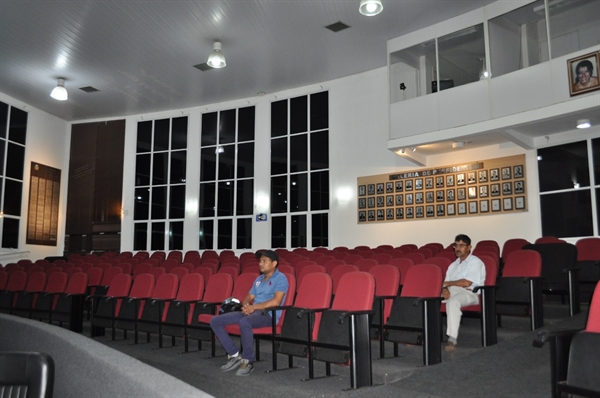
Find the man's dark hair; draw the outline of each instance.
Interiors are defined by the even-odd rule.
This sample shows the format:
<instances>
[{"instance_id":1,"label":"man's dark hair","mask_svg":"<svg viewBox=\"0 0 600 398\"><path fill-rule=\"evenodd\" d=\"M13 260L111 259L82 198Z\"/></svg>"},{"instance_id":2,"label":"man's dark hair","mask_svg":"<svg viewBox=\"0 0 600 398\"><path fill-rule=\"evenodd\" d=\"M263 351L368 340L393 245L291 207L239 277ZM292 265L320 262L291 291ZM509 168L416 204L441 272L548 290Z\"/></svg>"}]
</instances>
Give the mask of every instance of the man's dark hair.
<instances>
[{"instance_id":1,"label":"man's dark hair","mask_svg":"<svg viewBox=\"0 0 600 398\"><path fill-rule=\"evenodd\" d=\"M575 69L578 74L579 68L584 67L586 67L589 71L591 74L593 71L593 65L591 61L587 60L583 60L578 63Z\"/></svg>"},{"instance_id":2,"label":"man's dark hair","mask_svg":"<svg viewBox=\"0 0 600 398\"><path fill-rule=\"evenodd\" d=\"M471 245L471 240L467 235L463 234L458 234L455 238L455 242L457 242L461 241L467 244L467 245Z\"/></svg>"}]
</instances>

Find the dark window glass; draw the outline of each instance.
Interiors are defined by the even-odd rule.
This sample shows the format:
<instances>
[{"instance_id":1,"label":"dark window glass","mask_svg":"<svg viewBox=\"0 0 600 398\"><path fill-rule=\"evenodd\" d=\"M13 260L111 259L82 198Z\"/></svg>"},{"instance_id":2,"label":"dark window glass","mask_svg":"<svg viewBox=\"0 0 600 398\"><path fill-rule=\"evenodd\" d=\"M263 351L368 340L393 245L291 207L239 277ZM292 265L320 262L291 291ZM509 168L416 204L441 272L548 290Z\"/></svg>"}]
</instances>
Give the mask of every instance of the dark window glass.
<instances>
[{"instance_id":1,"label":"dark window glass","mask_svg":"<svg viewBox=\"0 0 600 398\"><path fill-rule=\"evenodd\" d=\"M286 248L286 216L280 216L278 217L272 217L271 228L272 228L271 247L274 248Z\"/></svg>"},{"instance_id":2,"label":"dark window glass","mask_svg":"<svg viewBox=\"0 0 600 398\"><path fill-rule=\"evenodd\" d=\"M11 248L15 249L18 248L18 244L19 230L20 220L7 217L3 217L2 220L3 224L2 247L5 248Z\"/></svg>"},{"instance_id":3,"label":"dark window glass","mask_svg":"<svg viewBox=\"0 0 600 398\"><path fill-rule=\"evenodd\" d=\"M590 185L589 176L589 169L587 149L587 141L583 141L563 145L538 149L538 166L540 186L540 191L544 192L563 189L573 189L576 183L581 187L585 187Z\"/></svg>"},{"instance_id":4,"label":"dark window glass","mask_svg":"<svg viewBox=\"0 0 600 398\"><path fill-rule=\"evenodd\" d=\"M4 165L5 151L5 147L6 141L4 140L0 140L0 176L3 176L4 174Z\"/></svg>"},{"instance_id":5,"label":"dark window glass","mask_svg":"<svg viewBox=\"0 0 600 398\"><path fill-rule=\"evenodd\" d=\"M251 141L255 139L255 108L253 105L252 107L240 108L238 112L239 117L238 124L238 142Z\"/></svg>"},{"instance_id":6,"label":"dark window glass","mask_svg":"<svg viewBox=\"0 0 600 398\"><path fill-rule=\"evenodd\" d=\"M307 119L308 111L308 96L302 96L300 97L290 99L290 134L305 132L308 130L308 117Z\"/></svg>"},{"instance_id":7,"label":"dark window glass","mask_svg":"<svg viewBox=\"0 0 600 398\"><path fill-rule=\"evenodd\" d=\"M329 209L329 171L323 171L325 172L311 173L311 210L325 210Z\"/></svg>"},{"instance_id":8,"label":"dark window glass","mask_svg":"<svg viewBox=\"0 0 600 398\"><path fill-rule=\"evenodd\" d=\"M6 132L8 117L8 105L2 102L0 102L0 138L6 138Z\"/></svg>"},{"instance_id":9,"label":"dark window glass","mask_svg":"<svg viewBox=\"0 0 600 398\"><path fill-rule=\"evenodd\" d=\"M26 112L14 107L11 107L10 117L9 132L9 140L15 142L25 145L26 138L27 122L28 116L27 112Z\"/></svg>"},{"instance_id":10,"label":"dark window glass","mask_svg":"<svg viewBox=\"0 0 600 398\"><path fill-rule=\"evenodd\" d=\"M225 146L220 146L219 149L218 160L219 158L218 180L230 179L234 178L235 147L235 145L229 145Z\"/></svg>"},{"instance_id":11,"label":"dark window glass","mask_svg":"<svg viewBox=\"0 0 600 398\"><path fill-rule=\"evenodd\" d=\"M542 236L571 237L589 236L593 235L591 200L591 193L589 189L583 189L566 192L550 194L540 196L542 224Z\"/></svg>"},{"instance_id":12,"label":"dark window glass","mask_svg":"<svg viewBox=\"0 0 600 398\"><path fill-rule=\"evenodd\" d=\"M169 211L169 218L174 219L181 218L185 218L185 185L179 185L175 186L171 186L169 200L170 198Z\"/></svg>"},{"instance_id":13,"label":"dark window glass","mask_svg":"<svg viewBox=\"0 0 600 398\"><path fill-rule=\"evenodd\" d=\"M271 137L277 137L287 135L288 130L287 123L287 100L282 100L271 103Z\"/></svg>"},{"instance_id":14,"label":"dark window glass","mask_svg":"<svg viewBox=\"0 0 600 398\"><path fill-rule=\"evenodd\" d=\"M202 114L202 127L201 146L216 145L217 141L217 112L211 112L213 113Z\"/></svg>"},{"instance_id":15,"label":"dark window glass","mask_svg":"<svg viewBox=\"0 0 600 398\"><path fill-rule=\"evenodd\" d=\"M152 121L144 121L142 122L138 122L137 137L137 153L150 152L152 147L151 145L152 137Z\"/></svg>"},{"instance_id":16,"label":"dark window glass","mask_svg":"<svg viewBox=\"0 0 600 398\"><path fill-rule=\"evenodd\" d=\"M233 216L234 187L234 181L220 181L218 184L219 189L218 194L218 207L217 216Z\"/></svg>"},{"instance_id":17,"label":"dark window glass","mask_svg":"<svg viewBox=\"0 0 600 398\"><path fill-rule=\"evenodd\" d=\"M216 147L209 147L201 150L201 158L200 177L200 181L214 181L216 178L216 155L215 153Z\"/></svg>"},{"instance_id":18,"label":"dark window glass","mask_svg":"<svg viewBox=\"0 0 600 398\"><path fill-rule=\"evenodd\" d=\"M171 184L178 184L186 182L186 151L176 151L171 153L171 158L170 181Z\"/></svg>"},{"instance_id":19,"label":"dark window glass","mask_svg":"<svg viewBox=\"0 0 600 398\"><path fill-rule=\"evenodd\" d=\"M237 218L237 234L236 238L237 240L236 244L238 249L252 249L252 218Z\"/></svg>"},{"instance_id":20,"label":"dark window glass","mask_svg":"<svg viewBox=\"0 0 600 398\"><path fill-rule=\"evenodd\" d=\"M307 134L302 134L300 135L292 136L290 139L290 172L298 172L307 171L308 163L308 145L307 141L308 137Z\"/></svg>"},{"instance_id":21,"label":"dark window glass","mask_svg":"<svg viewBox=\"0 0 600 398\"><path fill-rule=\"evenodd\" d=\"M253 215L253 182L255 182L251 179L249 180L237 180L237 186L236 209L236 215Z\"/></svg>"},{"instance_id":22,"label":"dark window glass","mask_svg":"<svg viewBox=\"0 0 600 398\"><path fill-rule=\"evenodd\" d=\"M200 220L199 239L199 250L210 250L214 248L213 242L214 232L214 220Z\"/></svg>"},{"instance_id":23,"label":"dark window glass","mask_svg":"<svg viewBox=\"0 0 600 398\"><path fill-rule=\"evenodd\" d=\"M209 217L214 216L215 212L215 183L201 183L200 186L200 195L199 212L201 217Z\"/></svg>"},{"instance_id":24,"label":"dark window glass","mask_svg":"<svg viewBox=\"0 0 600 398\"><path fill-rule=\"evenodd\" d=\"M3 189L4 179L0 179L0 198L4 197L3 196L3 191L4 193Z\"/></svg>"},{"instance_id":25,"label":"dark window glass","mask_svg":"<svg viewBox=\"0 0 600 398\"><path fill-rule=\"evenodd\" d=\"M328 247L328 214L320 213L322 214L312 214L312 247Z\"/></svg>"},{"instance_id":26,"label":"dark window glass","mask_svg":"<svg viewBox=\"0 0 600 398\"><path fill-rule=\"evenodd\" d=\"M4 201L3 212L5 214L17 216L21 216L22 192L22 182L15 181L13 180L5 179ZM7 231L3 231L3 234L6 235Z\"/></svg>"},{"instance_id":27,"label":"dark window glass","mask_svg":"<svg viewBox=\"0 0 600 398\"><path fill-rule=\"evenodd\" d=\"M166 184L167 182L168 153L168 152L164 152L160 153L153 153L153 172L152 185L157 185Z\"/></svg>"},{"instance_id":28,"label":"dark window glass","mask_svg":"<svg viewBox=\"0 0 600 398\"><path fill-rule=\"evenodd\" d=\"M238 144L237 174L237 178L248 178L254 176L254 142L243 144Z\"/></svg>"},{"instance_id":29,"label":"dark window glass","mask_svg":"<svg viewBox=\"0 0 600 398\"><path fill-rule=\"evenodd\" d=\"M310 133L311 162L311 170L316 170L329 168L329 160L328 137L328 131L324 131L316 133Z\"/></svg>"},{"instance_id":30,"label":"dark window glass","mask_svg":"<svg viewBox=\"0 0 600 398\"><path fill-rule=\"evenodd\" d=\"M143 186L150 185L150 174L151 154L144 154L142 155L136 155L136 186Z\"/></svg>"},{"instance_id":31,"label":"dark window glass","mask_svg":"<svg viewBox=\"0 0 600 398\"><path fill-rule=\"evenodd\" d=\"M154 131L154 151L161 151L169 149L169 135L170 119L155 120Z\"/></svg>"},{"instance_id":32,"label":"dark window glass","mask_svg":"<svg viewBox=\"0 0 600 398\"><path fill-rule=\"evenodd\" d=\"M135 220L149 220L149 188L136 188L135 191L134 219Z\"/></svg>"},{"instance_id":33,"label":"dark window glass","mask_svg":"<svg viewBox=\"0 0 600 398\"><path fill-rule=\"evenodd\" d=\"M152 222L151 243L151 250L164 250L164 244L165 238L164 240L165 230L165 222Z\"/></svg>"},{"instance_id":34,"label":"dark window glass","mask_svg":"<svg viewBox=\"0 0 600 398\"><path fill-rule=\"evenodd\" d=\"M328 128L328 92L323 92L319 93L310 95L310 127L311 131L324 129Z\"/></svg>"},{"instance_id":35,"label":"dark window glass","mask_svg":"<svg viewBox=\"0 0 600 398\"><path fill-rule=\"evenodd\" d=\"M183 250L183 221L179 221L177 222L170 222L169 239L169 250Z\"/></svg>"},{"instance_id":36,"label":"dark window glass","mask_svg":"<svg viewBox=\"0 0 600 398\"><path fill-rule=\"evenodd\" d=\"M171 143L171 149L187 149L187 141L188 117L180 117L178 118L172 118L172 129L171 136L172 134Z\"/></svg>"},{"instance_id":37,"label":"dark window glass","mask_svg":"<svg viewBox=\"0 0 600 398\"><path fill-rule=\"evenodd\" d=\"M165 187L153 187L152 190L152 204L151 217L153 220L164 219L166 218L167 188Z\"/></svg>"},{"instance_id":38,"label":"dark window glass","mask_svg":"<svg viewBox=\"0 0 600 398\"><path fill-rule=\"evenodd\" d=\"M147 233L148 227L147 223L134 223L134 250L147 250Z\"/></svg>"},{"instance_id":39,"label":"dark window glass","mask_svg":"<svg viewBox=\"0 0 600 398\"><path fill-rule=\"evenodd\" d=\"M307 247L307 219L306 215L295 215L291 217L291 247Z\"/></svg>"},{"instance_id":40,"label":"dark window glass","mask_svg":"<svg viewBox=\"0 0 600 398\"><path fill-rule=\"evenodd\" d=\"M308 209L308 182L307 173L297 174L290 175L290 212L307 211Z\"/></svg>"},{"instance_id":41,"label":"dark window glass","mask_svg":"<svg viewBox=\"0 0 600 398\"><path fill-rule=\"evenodd\" d=\"M6 176L20 180L23 180L24 168L24 161L25 147L15 144L9 142L8 145L7 157L6 168Z\"/></svg>"},{"instance_id":42,"label":"dark window glass","mask_svg":"<svg viewBox=\"0 0 600 398\"><path fill-rule=\"evenodd\" d=\"M232 249L232 219L218 219L218 244L217 249Z\"/></svg>"},{"instance_id":43,"label":"dark window glass","mask_svg":"<svg viewBox=\"0 0 600 398\"><path fill-rule=\"evenodd\" d=\"M287 212L287 176L282 176L278 177L271 177L271 213L282 213Z\"/></svg>"},{"instance_id":44,"label":"dark window glass","mask_svg":"<svg viewBox=\"0 0 600 398\"><path fill-rule=\"evenodd\" d=\"M285 136L284 138L274 139L271 140L271 175L284 174L288 172L287 167L287 139Z\"/></svg>"},{"instance_id":45,"label":"dark window glass","mask_svg":"<svg viewBox=\"0 0 600 398\"><path fill-rule=\"evenodd\" d=\"M600 185L600 138L596 138L591 140L592 144L592 153L594 172L594 180L596 185ZM600 210L600 207L597 208ZM600 214L600 211L597 213Z\"/></svg>"},{"instance_id":46,"label":"dark window glass","mask_svg":"<svg viewBox=\"0 0 600 398\"><path fill-rule=\"evenodd\" d=\"M236 109L221 111L220 114L219 144L227 144L235 142L236 115Z\"/></svg>"}]
</instances>

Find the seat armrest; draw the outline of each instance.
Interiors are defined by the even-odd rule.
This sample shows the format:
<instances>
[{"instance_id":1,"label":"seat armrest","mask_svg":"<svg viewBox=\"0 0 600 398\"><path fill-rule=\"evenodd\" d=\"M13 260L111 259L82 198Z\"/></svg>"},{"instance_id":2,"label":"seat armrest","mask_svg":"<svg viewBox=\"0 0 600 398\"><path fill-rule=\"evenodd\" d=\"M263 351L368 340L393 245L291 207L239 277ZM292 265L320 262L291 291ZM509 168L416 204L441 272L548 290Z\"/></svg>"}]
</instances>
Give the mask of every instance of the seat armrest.
<instances>
[{"instance_id":1,"label":"seat armrest","mask_svg":"<svg viewBox=\"0 0 600 398\"><path fill-rule=\"evenodd\" d=\"M537 332L533 340L532 345L535 347L540 348L547 342L557 340L561 340L566 338L570 338L577 332L581 331L581 329L572 329L570 330L561 330L557 331L541 330Z\"/></svg>"},{"instance_id":2,"label":"seat armrest","mask_svg":"<svg viewBox=\"0 0 600 398\"><path fill-rule=\"evenodd\" d=\"M196 303L198 304L202 304L202 308L205 309L212 306L212 307L216 307L218 305L222 303L223 302L204 302L200 301Z\"/></svg>"},{"instance_id":3,"label":"seat armrest","mask_svg":"<svg viewBox=\"0 0 600 398\"><path fill-rule=\"evenodd\" d=\"M366 310L362 311L350 311L344 312L339 316L338 320L339 324L343 324L344 323L344 319L352 315L363 315L367 314L370 315L374 314L374 311L370 310Z\"/></svg>"},{"instance_id":4,"label":"seat armrest","mask_svg":"<svg viewBox=\"0 0 600 398\"><path fill-rule=\"evenodd\" d=\"M381 296L378 296L376 294L375 299L384 299L382 300L389 299L393 299L399 296L395 295L391 295Z\"/></svg>"},{"instance_id":5,"label":"seat armrest","mask_svg":"<svg viewBox=\"0 0 600 398\"><path fill-rule=\"evenodd\" d=\"M298 312L297 317L297 318L301 318L306 314L321 312L322 312L329 309L330 308L326 308L312 309L305 308Z\"/></svg>"},{"instance_id":6,"label":"seat armrest","mask_svg":"<svg viewBox=\"0 0 600 398\"><path fill-rule=\"evenodd\" d=\"M434 297L429 297L415 298L413 302L413 306L417 306L421 304L422 302L431 301L440 301L445 300L442 297L438 296Z\"/></svg>"},{"instance_id":7,"label":"seat armrest","mask_svg":"<svg viewBox=\"0 0 600 398\"><path fill-rule=\"evenodd\" d=\"M474 288L472 290L473 293L476 293L481 290L491 290L496 289L496 286L494 285L484 285L482 286L477 286Z\"/></svg>"}]
</instances>

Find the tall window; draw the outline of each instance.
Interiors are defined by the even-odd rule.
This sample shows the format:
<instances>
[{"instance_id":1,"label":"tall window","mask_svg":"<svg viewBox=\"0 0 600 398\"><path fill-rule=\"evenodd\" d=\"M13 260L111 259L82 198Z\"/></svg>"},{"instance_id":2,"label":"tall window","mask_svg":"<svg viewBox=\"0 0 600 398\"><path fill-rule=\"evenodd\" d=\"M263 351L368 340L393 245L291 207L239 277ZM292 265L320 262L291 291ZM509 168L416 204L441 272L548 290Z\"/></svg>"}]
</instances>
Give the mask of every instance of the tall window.
<instances>
[{"instance_id":1,"label":"tall window","mask_svg":"<svg viewBox=\"0 0 600 398\"><path fill-rule=\"evenodd\" d=\"M135 187L134 227L134 250L183 250L183 225L185 214L185 189L186 177L188 117L177 118L138 122L137 136L136 175Z\"/></svg>"},{"instance_id":2,"label":"tall window","mask_svg":"<svg viewBox=\"0 0 600 398\"><path fill-rule=\"evenodd\" d=\"M2 248L18 248L18 241L21 217L26 137L28 114L21 110L0 102L0 206L2 213L0 220L0 235Z\"/></svg>"},{"instance_id":3,"label":"tall window","mask_svg":"<svg viewBox=\"0 0 600 398\"><path fill-rule=\"evenodd\" d=\"M315 247L328 245L329 188L329 142L328 119L328 91L274 102L271 106L271 193L270 197L272 224L271 247Z\"/></svg>"},{"instance_id":4,"label":"tall window","mask_svg":"<svg viewBox=\"0 0 600 398\"><path fill-rule=\"evenodd\" d=\"M589 141L581 141L542 149L538 149L538 162L542 227L543 236L570 237L577 237L598 235L598 220L594 220L592 216L594 206L598 215L600 191L600 176L598 171L600 166L600 137ZM590 169L590 158L592 159L594 169Z\"/></svg>"},{"instance_id":5,"label":"tall window","mask_svg":"<svg viewBox=\"0 0 600 398\"><path fill-rule=\"evenodd\" d=\"M201 128L200 173L200 189L199 212L200 219L199 236L199 249L247 249L252 247L252 217L254 209L254 170L255 106L203 114Z\"/></svg>"}]
</instances>

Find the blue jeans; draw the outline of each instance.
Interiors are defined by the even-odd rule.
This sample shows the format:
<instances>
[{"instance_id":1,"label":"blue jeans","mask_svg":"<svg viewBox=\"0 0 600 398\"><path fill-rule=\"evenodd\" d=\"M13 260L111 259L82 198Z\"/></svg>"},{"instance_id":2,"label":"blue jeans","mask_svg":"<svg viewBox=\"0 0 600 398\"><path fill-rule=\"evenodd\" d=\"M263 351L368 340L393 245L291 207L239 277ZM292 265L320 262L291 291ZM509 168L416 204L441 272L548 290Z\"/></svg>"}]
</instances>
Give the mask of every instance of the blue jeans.
<instances>
[{"instance_id":1,"label":"blue jeans","mask_svg":"<svg viewBox=\"0 0 600 398\"><path fill-rule=\"evenodd\" d=\"M232 312L216 316L211 319L210 325L216 336L228 355L232 355L239 351L235 344L225 329L226 325L239 324L241 334L242 358L252 362L254 359L255 353L253 347L253 328L267 327L272 325L272 318L270 314L262 314L262 310L258 310L249 315L245 315L241 312Z\"/></svg>"}]
</instances>

